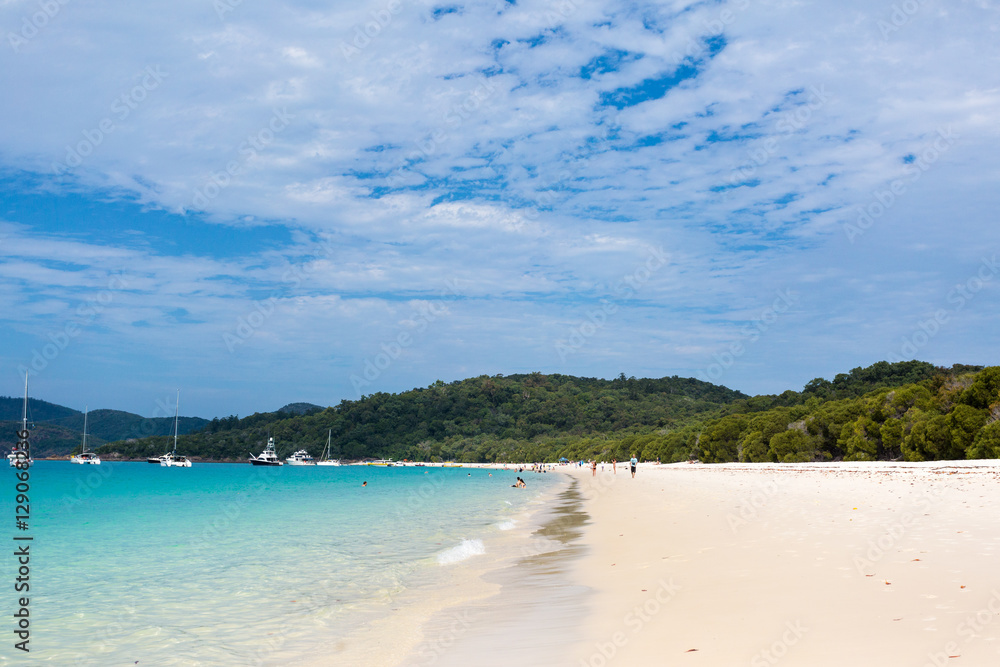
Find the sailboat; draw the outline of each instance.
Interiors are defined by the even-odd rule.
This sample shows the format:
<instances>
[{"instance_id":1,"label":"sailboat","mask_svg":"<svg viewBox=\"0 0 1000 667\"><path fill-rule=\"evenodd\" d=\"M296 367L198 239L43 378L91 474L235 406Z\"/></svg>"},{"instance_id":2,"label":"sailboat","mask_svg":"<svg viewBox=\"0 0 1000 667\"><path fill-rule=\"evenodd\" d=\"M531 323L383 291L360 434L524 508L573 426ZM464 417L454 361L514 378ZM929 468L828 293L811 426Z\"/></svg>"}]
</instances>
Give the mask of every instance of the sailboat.
<instances>
[{"instance_id":1,"label":"sailboat","mask_svg":"<svg viewBox=\"0 0 1000 667\"><path fill-rule=\"evenodd\" d=\"M87 452L87 422L89 409L85 406L85 420L83 432L83 437L82 450L80 454L71 457L70 462L76 464L88 464L101 465L101 460L97 454L93 452Z\"/></svg>"},{"instance_id":2,"label":"sailboat","mask_svg":"<svg viewBox=\"0 0 1000 667\"><path fill-rule=\"evenodd\" d=\"M173 451L165 454L160 460L161 467L193 467L191 462L186 456L178 456L176 452L178 435L179 403L179 391L178 389L175 411L174 446Z\"/></svg>"},{"instance_id":3,"label":"sailboat","mask_svg":"<svg viewBox=\"0 0 1000 667\"><path fill-rule=\"evenodd\" d=\"M328 441L322 455L320 460L316 462L316 465L323 466L340 466L341 464L339 460L334 460L329 458L331 447L332 429L330 429L328 433Z\"/></svg>"},{"instance_id":4,"label":"sailboat","mask_svg":"<svg viewBox=\"0 0 1000 667\"><path fill-rule=\"evenodd\" d=\"M23 470L24 468L29 467L34 463L30 456L28 439L29 433L27 427L28 380L28 374L26 371L25 378L25 392L22 421L22 428L18 435L18 439L11 452L7 457L10 467L16 467Z\"/></svg>"}]
</instances>

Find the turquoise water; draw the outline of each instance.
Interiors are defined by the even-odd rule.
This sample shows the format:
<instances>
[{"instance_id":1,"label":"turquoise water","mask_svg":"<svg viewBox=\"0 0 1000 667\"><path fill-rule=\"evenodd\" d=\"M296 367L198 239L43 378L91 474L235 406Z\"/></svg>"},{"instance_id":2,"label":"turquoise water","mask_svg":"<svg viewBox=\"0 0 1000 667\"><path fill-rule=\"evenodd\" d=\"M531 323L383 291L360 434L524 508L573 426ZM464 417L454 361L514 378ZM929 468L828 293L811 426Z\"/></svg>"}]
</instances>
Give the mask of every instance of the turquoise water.
<instances>
[{"instance_id":1,"label":"turquoise water","mask_svg":"<svg viewBox=\"0 0 1000 667\"><path fill-rule=\"evenodd\" d=\"M10 639L0 655L0 664L113 665L207 665L282 664L280 657L352 632L373 619L386 615L391 602L405 591L440 585L452 565L488 550L489 539L510 527L535 499L559 482L554 475L530 475L528 491L511 489L516 472L462 468L294 467L264 468L241 464L197 464L191 469L165 468L144 463L105 463L98 467L39 461L31 469L31 628L31 656L12 656ZM14 478L12 470L1 493L0 510L14 536L13 520ZM3 562L4 607L14 608L15 564L9 556Z\"/></svg>"}]
</instances>

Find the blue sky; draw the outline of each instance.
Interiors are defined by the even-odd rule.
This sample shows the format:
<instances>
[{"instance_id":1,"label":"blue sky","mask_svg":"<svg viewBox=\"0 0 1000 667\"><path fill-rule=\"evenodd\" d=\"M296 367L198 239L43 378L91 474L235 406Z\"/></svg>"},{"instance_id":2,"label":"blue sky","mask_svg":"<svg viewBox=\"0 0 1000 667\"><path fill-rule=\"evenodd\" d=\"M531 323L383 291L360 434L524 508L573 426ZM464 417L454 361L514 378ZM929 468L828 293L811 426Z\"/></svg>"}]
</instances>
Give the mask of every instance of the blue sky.
<instances>
[{"instance_id":1,"label":"blue sky","mask_svg":"<svg viewBox=\"0 0 1000 667\"><path fill-rule=\"evenodd\" d=\"M155 415L182 389L182 413L208 417L272 410L294 400L322 404L479 375L538 371L598 377L692 375L751 393L778 392L880 360L917 358L943 365L996 363L1000 237L1000 7L987 1L793 3L775 0L637 3L521 0L466 4L399 0L356 3L192 1L130 5L82 0L66 4L11 0L0 5L3 122L0 126L0 372L9 395L17 395L30 368L33 396L74 407L97 406Z\"/></svg>"}]
</instances>

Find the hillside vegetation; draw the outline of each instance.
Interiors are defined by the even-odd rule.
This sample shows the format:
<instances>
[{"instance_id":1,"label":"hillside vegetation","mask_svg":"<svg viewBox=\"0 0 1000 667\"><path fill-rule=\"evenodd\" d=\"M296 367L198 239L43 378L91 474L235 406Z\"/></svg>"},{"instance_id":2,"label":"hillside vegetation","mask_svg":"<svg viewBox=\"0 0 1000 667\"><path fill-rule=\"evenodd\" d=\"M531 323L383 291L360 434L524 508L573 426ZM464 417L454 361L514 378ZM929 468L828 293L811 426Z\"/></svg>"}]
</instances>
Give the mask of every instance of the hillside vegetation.
<instances>
[{"instance_id":1,"label":"hillside vegetation","mask_svg":"<svg viewBox=\"0 0 1000 667\"><path fill-rule=\"evenodd\" d=\"M180 438L179 451L201 459L242 461L262 449L269 434L275 436L282 457L301 447L319 456L330 432L334 458L392 457L398 460L527 461L628 458L633 454L642 459L669 462L697 459L707 462L779 462L852 460L1000 458L1000 367L955 366L941 369L923 361L880 363L837 375L833 380L813 379L802 390L752 397L709 383L683 378L641 379L621 377L611 380L540 374L481 377L394 394L376 394L301 415L278 412L212 420L203 430ZM106 455L141 459L164 451L173 444L170 438L145 438L107 444L100 450Z\"/></svg>"},{"instance_id":2,"label":"hillside vegetation","mask_svg":"<svg viewBox=\"0 0 1000 667\"><path fill-rule=\"evenodd\" d=\"M82 431L78 432L65 427L42 422L29 425L30 431L31 454L33 458L40 458L66 456L71 452L80 450L82 443ZM17 442L16 433L21 427L21 420L16 421L0 421L0 449L6 455ZM105 443L104 439L88 435L88 450L96 449Z\"/></svg>"},{"instance_id":3,"label":"hillside vegetation","mask_svg":"<svg viewBox=\"0 0 1000 667\"><path fill-rule=\"evenodd\" d=\"M33 457L67 456L80 449L84 424L84 413L73 409L29 397L28 405L31 451ZM88 448L97 447L106 442L173 433L174 420L173 416L148 418L136 414L118 410L101 409L90 411L87 416ZM16 440L16 431L19 427L23 409L23 398L0 397L0 444L7 452ZM209 421L198 417L180 417L178 421L178 432L182 434L196 431L205 427Z\"/></svg>"},{"instance_id":4,"label":"hillside vegetation","mask_svg":"<svg viewBox=\"0 0 1000 667\"><path fill-rule=\"evenodd\" d=\"M352 459L371 457L420 460L454 459L477 461L549 459L563 439L578 440L594 434L632 433L675 428L748 396L742 393L694 379L674 377L659 379L618 378L610 380L535 373L527 375L485 376L449 383L437 382L428 387L397 394L378 393L355 401L342 401L338 406L297 416L286 413L260 413L240 419L235 416L211 421L202 431L181 438L178 449L186 455L215 460L245 460L250 452L260 453L270 432L276 439L281 457L301 447L318 456L331 432L334 456ZM169 443L167 438L151 438L110 444L101 451L135 459L161 453Z\"/></svg>"}]
</instances>

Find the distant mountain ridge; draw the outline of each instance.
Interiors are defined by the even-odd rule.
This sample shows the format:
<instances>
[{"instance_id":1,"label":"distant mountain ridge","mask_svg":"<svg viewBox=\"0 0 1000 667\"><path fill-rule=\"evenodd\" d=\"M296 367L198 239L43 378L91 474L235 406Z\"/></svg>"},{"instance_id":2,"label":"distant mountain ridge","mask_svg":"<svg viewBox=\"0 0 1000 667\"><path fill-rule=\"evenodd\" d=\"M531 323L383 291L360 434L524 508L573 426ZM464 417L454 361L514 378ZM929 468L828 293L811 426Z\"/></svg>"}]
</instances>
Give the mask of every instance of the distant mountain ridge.
<instances>
[{"instance_id":1,"label":"distant mountain ridge","mask_svg":"<svg viewBox=\"0 0 1000 667\"><path fill-rule=\"evenodd\" d=\"M314 404L302 402L298 402L294 403L290 403L277 410L278 413L288 413L301 415L316 411L319 411L325 409L323 407Z\"/></svg>"},{"instance_id":2,"label":"distant mountain ridge","mask_svg":"<svg viewBox=\"0 0 1000 667\"><path fill-rule=\"evenodd\" d=\"M77 410L29 397L28 404L29 424L33 424L31 441L32 455L40 458L48 456L66 456L81 446L84 421L84 413ZM88 445L96 448L105 442L143 438L151 436L173 435L174 417L158 417L148 418L129 412L107 409L90 410L87 417ZM23 398L0 397L0 445L8 449L14 444L16 430L20 425L23 408ZM188 434L205 427L210 421L197 417L178 417L178 434Z\"/></svg>"},{"instance_id":3,"label":"distant mountain ridge","mask_svg":"<svg viewBox=\"0 0 1000 667\"><path fill-rule=\"evenodd\" d=\"M82 416L82 412L28 396L28 416L29 420L43 421L48 422L54 420L73 416L78 414ZM0 421L20 421L22 417L24 401L23 397L0 397Z\"/></svg>"}]
</instances>

